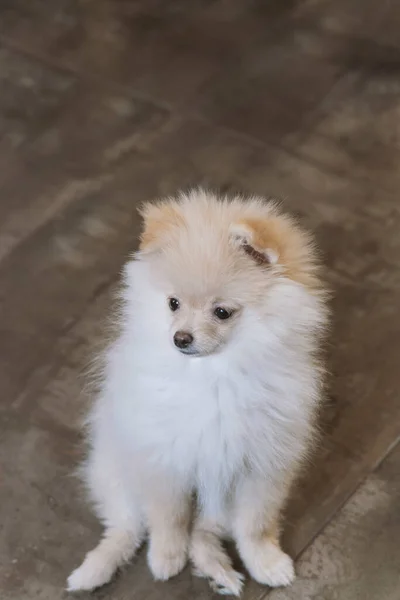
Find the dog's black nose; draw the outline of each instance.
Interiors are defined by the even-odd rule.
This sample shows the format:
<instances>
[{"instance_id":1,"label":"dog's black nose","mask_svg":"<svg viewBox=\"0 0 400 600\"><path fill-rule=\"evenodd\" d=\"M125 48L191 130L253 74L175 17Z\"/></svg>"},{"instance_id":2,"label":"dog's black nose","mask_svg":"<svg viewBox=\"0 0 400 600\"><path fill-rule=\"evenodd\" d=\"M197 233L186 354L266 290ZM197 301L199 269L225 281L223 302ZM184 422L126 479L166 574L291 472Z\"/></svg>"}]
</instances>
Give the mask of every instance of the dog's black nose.
<instances>
[{"instance_id":1,"label":"dog's black nose","mask_svg":"<svg viewBox=\"0 0 400 600\"><path fill-rule=\"evenodd\" d=\"M185 349L186 348L192 344L194 338L193 337L189 332L181 331L177 331L174 336L174 343L177 347L181 349Z\"/></svg>"}]
</instances>

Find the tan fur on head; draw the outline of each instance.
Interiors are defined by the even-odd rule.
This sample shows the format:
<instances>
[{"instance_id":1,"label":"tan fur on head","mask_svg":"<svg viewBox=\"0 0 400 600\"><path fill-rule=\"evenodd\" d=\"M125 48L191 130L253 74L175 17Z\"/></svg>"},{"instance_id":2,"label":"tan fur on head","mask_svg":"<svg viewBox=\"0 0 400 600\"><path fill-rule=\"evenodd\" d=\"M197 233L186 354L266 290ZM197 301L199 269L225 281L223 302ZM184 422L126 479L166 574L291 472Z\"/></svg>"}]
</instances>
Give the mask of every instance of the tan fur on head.
<instances>
[{"instance_id":1,"label":"tan fur on head","mask_svg":"<svg viewBox=\"0 0 400 600\"><path fill-rule=\"evenodd\" d=\"M140 239L140 251L145 254L164 248L184 230L190 235L197 212L200 220L199 227L205 218L209 224L209 230L218 228L221 232L221 241L227 234L230 239L233 247L239 248L260 266L273 268L275 272L304 285L311 290L321 292L321 285L318 276L318 263L311 237L299 227L291 217L281 214L275 202L250 197L245 203L241 198L221 199L215 204L216 197L200 189L176 199L166 199L153 204L145 204L140 212L144 220L144 226ZM203 244L207 244L206 236ZM197 201L193 203L193 196Z\"/></svg>"}]
</instances>

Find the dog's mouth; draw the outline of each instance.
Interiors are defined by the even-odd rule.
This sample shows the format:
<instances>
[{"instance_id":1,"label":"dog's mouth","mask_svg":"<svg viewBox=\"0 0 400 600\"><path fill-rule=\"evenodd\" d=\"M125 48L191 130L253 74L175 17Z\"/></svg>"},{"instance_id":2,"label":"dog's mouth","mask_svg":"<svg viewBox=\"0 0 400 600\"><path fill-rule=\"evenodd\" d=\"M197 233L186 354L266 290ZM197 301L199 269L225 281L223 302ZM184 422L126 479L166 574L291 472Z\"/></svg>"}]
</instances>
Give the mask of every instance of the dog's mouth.
<instances>
[{"instance_id":1,"label":"dog's mouth","mask_svg":"<svg viewBox=\"0 0 400 600\"><path fill-rule=\"evenodd\" d=\"M201 352L193 348L178 348L178 351L183 354L190 356L201 356L202 354Z\"/></svg>"},{"instance_id":2,"label":"dog's mouth","mask_svg":"<svg viewBox=\"0 0 400 600\"><path fill-rule=\"evenodd\" d=\"M193 358L198 357L198 358L207 357L215 354L220 349L208 349L188 348L184 348L180 349L176 348L180 353Z\"/></svg>"}]
</instances>

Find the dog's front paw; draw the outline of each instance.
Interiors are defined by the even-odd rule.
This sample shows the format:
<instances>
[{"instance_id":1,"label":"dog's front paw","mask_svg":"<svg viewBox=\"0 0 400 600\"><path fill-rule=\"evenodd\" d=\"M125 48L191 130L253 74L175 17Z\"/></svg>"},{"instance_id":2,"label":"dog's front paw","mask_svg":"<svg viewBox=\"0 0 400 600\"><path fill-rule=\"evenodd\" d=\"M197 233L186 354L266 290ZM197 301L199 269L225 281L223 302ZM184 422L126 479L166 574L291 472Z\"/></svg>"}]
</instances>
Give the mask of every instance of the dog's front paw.
<instances>
[{"instance_id":1,"label":"dog's front paw","mask_svg":"<svg viewBox=\"0 0 400 600\"><path fill-rule=\"evenodd\" d=\"M276 545L268 541L258 548L251 559L246 561L249 571L254 579L260 583L272 587L288 586L294 581L295 577L294 565L292 559L286 554Z\"/></svg>"},{"instance_id":2,"label":"dog's front paw","mask_svg":"<svg viewBox=\"0 0 400 600\"><path fill-rule=\"evenodd\" d=\"M90 591L103 585L110 581L115 571L114 565L107 563L101 553L100 553L95 550L88 553L84 561L81 566L74 570L68 578L67 583L67 590L71 592L82 591Z\"/></svg>"},{"instance_id":3,"label":"dog's front paw","mask_svg":"<svg viewBox=\"0 0 400 600\"><path fill-rule=\"evenodd\" d=\"M152 542L150 544L148 555L148 564L153 575L156 580L165 581L178 574L185 567L187 560L187 551L188 543L185 535L180 539L175 539L173 543L169 542L164 544Z\"/></svg>"},{"instance_id":4,"label":"dog's front paw","mask_svg":"<svg viewBox=\"0 0 400 600\"><path fill-rule=\"evenodd\" d=\"M197 568L194 568L193 573L194 576L208 579L210 586L215 593L222 595L227 595L240 596L244 582L244 575L236 571L231 566L222 567L222 565L217 565L213 570L214 577L210 577L208 573L202 571Z\"/></svg>"},{"instance_id":5,"label":"dog's front paw","mask_svg":"<svg viewBox=\"0 0 400 600\"><path fill-rule=\"evenodd\" d=\"M240 596L244 581L244 576L240 573L234 570L230 558L222 544L220 539L213 531L199 529L193 533L190 551L190 555L194 568L194 574L199 577L207 578L213 590L218 594Z\"/></svg>"}]
</instances>

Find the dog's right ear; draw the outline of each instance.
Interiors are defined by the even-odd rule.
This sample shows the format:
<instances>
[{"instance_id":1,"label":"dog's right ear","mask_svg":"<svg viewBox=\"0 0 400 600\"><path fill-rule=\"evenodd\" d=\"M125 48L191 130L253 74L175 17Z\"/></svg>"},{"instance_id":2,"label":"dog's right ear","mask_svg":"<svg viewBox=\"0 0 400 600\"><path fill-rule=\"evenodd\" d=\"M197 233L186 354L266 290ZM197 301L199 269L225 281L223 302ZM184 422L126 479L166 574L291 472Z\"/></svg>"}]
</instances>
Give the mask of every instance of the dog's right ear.
<instances>
[{"instance_id":1,"label":"dog's right ear","mask_svg":"<svg viewBox=\"0 0 400 600\"><path fill-rule=\"evenodd\" d=\"M144 221L143 229L140 238L139 250L143 253L150 253L161 249L165 243L168 236L172 230L182 226L183 222L183 218L180 211L177 203L169 201L163 201L156 203L146 203L140 208L139 212Z\"/></svg>"},{"instance_id":2,"label":"dog's right ear","mask_svg":"<svg viewBox=\"0 0 400 600\"><path fill-rule=\"evenodd\" d=\"M239 247L257 263L261 265L268 266L276 264L279 257L279 252L274 240L269 231L268 222L247 219L236 223L232 224L230 228L230 237L232 242Z\"/></svg>"}]
</instances>

